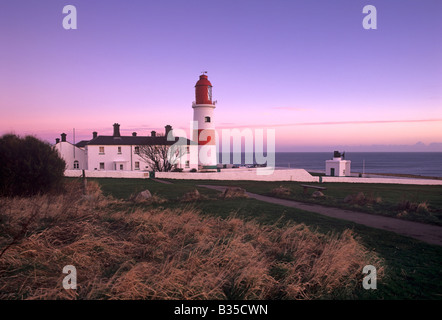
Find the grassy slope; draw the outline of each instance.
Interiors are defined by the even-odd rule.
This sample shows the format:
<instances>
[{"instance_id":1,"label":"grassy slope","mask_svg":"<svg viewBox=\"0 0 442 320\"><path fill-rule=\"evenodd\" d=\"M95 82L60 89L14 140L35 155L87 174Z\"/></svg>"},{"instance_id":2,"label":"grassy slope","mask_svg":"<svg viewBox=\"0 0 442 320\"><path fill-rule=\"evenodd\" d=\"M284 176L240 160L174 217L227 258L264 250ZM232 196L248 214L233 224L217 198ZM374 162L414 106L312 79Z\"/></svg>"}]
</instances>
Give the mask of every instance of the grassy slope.
<instances>
[{"instance_id":1,"label":"grassy slope","mask_svg":"<svg viewBox=\"0 0 442 320\"><path fill-rule=\"evenodd\" d=\"M258 183L251 181L241 181L235 184L244 188L250 192L267 195L275 188L282 186L291 190L291 194L287 196L280 196L283 198L341 208L350 209L373 214L378 214L393 217L395 217L405 210L400 206L407 201L418 204L421 203L427 203L429 211L422 213L410 211L403 218L408 220L439 225L442 225L442 186L421 186L405 185L383 184L361 184L339 183L325 183L320 185L327 188L324 192L325 198L311 198L312 189L308 190L307 196L303 192L302 183L292 182L262 182ZM348 204L344 202L345 197L349 195L354 195L361 192L370 197L375 198L379 197L382 202L369 205ZM229 185L231 182L221 180L220 185ZM206 182L209 184L218 184L218 182Z\"/></svg>"},{"instance_id":2,"label":"grassy slope","mask_svg":"<svg viewBox=\"0 0 442 320\"><path fill-rule=\"evenodd\" d=\"M244 188L250 192L266 195L272 195L271 191L276 188L281 186L291 190L290 196L279 195L279 197L303 202L314 203L322 205L355 210L368 213L396 217L402 212L407 209L402 208L403 203L408 201L415 204L425 203L428 208L428 212L415 212L411 210L402 218L407 220L433 224L438 225L442 225L442 186L423 186L384 184L361 184L339 183L325 183L320 185L327 188L324 198L312 198L310 193L314 192L310 188L307 194L303 193L302 183L294 182L268 182L242 181L197 181L193 182L175 181L174 183L184 187L194 186L200 184L225 185L232 185ZM349 195L355 195L359 193L362 193L369 198L379 198L381 203L374 203L362 205L347 203L344 202L345 197Z\"/></svg>"},{"instance_id":3,"label":"grassy slope","mask_svg":"<svg viewBox=\"0 0 442 320\"><path fill-rule=\"evenodd\" d=\"M206 214L215 215L226 217L233 214L271 224L290 220L299 223L303 223L324 233L343 230L350 228L358 234L365 245L379 253L386 262L387 274L383 282L378 284L378 290L370 292L363 290L359 292L359 298L389 299L439 299L442 292L442 272L440 268L442 264L442 247L429 245L416 240L389 232L370 228L350 222L331 218L308 212L304 212L296 209L261 202L251 199L236 199L234 200L217 200L203 201L192 204ZM175 181L171 186L147 180L129 179L97 179L100 183L104 192L119 198L128 198L132 193L146 189L170 200L176 200L185 193L194 190L197 184L224 184L229 185L233 182L211 181ZM441 188L404 186L327 184L327 192L335 196L343 197L349 193L360 192L379 192L383 199L395 202L405 196L425 197L434 206L442 207L442 201L438 196ZM236 182L235 184L243 187L252 192L265 193L282 183L252 182ZM197 188L202 193L215 199L217 192L203 188ZM184 205L179 202L170 201L166 204L160 205L170 207ZM290 187L302 189L294 183L285 183Z\"/></svg>"}]
</instances>

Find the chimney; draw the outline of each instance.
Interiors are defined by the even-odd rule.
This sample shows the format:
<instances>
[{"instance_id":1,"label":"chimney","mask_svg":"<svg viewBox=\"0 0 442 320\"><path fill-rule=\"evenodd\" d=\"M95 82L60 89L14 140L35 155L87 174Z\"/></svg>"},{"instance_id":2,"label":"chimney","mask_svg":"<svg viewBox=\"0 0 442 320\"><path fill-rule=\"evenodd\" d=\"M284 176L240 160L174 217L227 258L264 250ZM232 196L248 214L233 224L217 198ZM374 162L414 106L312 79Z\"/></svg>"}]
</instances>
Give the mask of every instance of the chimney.
<instances>
[{"instance_id":1,"label":"chimney","mask_svg":"<svg viewBox=\"0 0 442 320\"><path fill-rule=\"evenodd\" d=\"M57 145L60 141L60 139L58 138L56 138L56 143Z\"/></svg>"},{"instance_id":2,"label":"chimney","mask_svg":"<svg viewBox=\"0 0 442 320\"><path fill-rule=\"evenodd\" d=\"M94 131L93 134L93 139L97 138L98 134L98 133Z\"/></svg>"},{"instance_id":3,"label":"chimney","mask_svg":"<svg viewBox=\"0 0 442 320\"><path fill-rule=\"evenodd\" d=\"M172 130L172 126L168 125L166 125L165 128L165 135L167 139L168 133Z\"/></svg>"},{"instance_id":4,"label":"chimney","mask_svg":"<svg viewBox=\"0 0 442 320\"><path fill-rule=\"evenodd\" d=\"M133 137L136 137L137 135L136 131L135 133L134 131L132 134Z\"/></svg>"},{"instance_id":5,"label":"chimney","mask_svg":"<svg viewBox=\"0 0 442 320\"><path fill-rule=\"evenodd\" d=\"M151 135L152 137L156 137L156 131L151 131Z\"/></svg>"},{"instance_id":6,"label":"chimney","mask_svg":"<svg viewBox=\"0 0 442 320\"><path fill-rule=\"evenodd\" d=\"M66 136L68 136L64 133L62 133L61 136L61 140L62 142L66 142Z\"/></svg>"},{"instance_id":7,"label":"chimney","mask_svg":"<svg viewBox=\"0 0 442 320\"><path fill-rule=\"evenodd\" d=\"M113 125L114 129L113 137L118 137L122 136L120 134L120 124L116 123Z\"/></svg>"}]
</instances>

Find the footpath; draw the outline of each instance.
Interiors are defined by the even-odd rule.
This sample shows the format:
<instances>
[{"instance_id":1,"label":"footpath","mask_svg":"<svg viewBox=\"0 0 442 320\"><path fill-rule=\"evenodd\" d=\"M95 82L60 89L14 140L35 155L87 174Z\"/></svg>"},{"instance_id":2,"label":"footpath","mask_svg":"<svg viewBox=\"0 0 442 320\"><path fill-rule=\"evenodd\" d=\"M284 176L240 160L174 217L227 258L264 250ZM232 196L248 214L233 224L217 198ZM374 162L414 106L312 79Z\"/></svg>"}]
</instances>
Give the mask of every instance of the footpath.
<instances>
[{"instance_id":1,"label":"footpath","mask_svg":"<svg viewBox=\"0 0 442 320\"><path fill-rule=\"evenodd\" d=\"M331 217L350 221L371 227L394 232L403 235L417 239L430 244L442 245L442 227L417 222L402 220L394 218L370 214L349 210L299 202L295 201L271 197L247 192L248 196L257 200L289 207L296 208L302 210L316 213ZM227 187L223 186L203 185L198 186L212 189L223 192Z\"/></svg>"}]
</instances>

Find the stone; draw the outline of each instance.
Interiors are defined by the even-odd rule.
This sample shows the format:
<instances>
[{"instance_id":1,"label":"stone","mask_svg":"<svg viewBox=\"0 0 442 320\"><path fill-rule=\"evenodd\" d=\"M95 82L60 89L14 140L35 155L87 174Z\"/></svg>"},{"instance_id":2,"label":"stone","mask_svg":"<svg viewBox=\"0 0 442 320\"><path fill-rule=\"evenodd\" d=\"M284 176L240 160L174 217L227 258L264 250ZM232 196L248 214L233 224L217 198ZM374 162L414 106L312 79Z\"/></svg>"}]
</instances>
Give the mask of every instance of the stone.
<instances>
[{"instance_id":1,"label":"stone","mask_svg":"<svg viewBox=\"0 0 442 320\"><path fill-rule=\"evenodd\" d=\"M145 189L147 190L142 191L138 193L134 196L133 196L131 200L135 202L142 202L150 199L151 197L152 199L152 195L149 190Z\"/></svg>"},{"instance_id":2,"label":"stone","mask_svg":"<svg viewBox=\"0 0 442 320\"><path fill-rule=\"evenodd\" d=\"M312 197L317 198L324 197L324 194L320 191L315 191L312 193Z\"/></svg>"},{"instance_id":3,"label":"stone","mask_svg":"<svg viewBox=\"0 0 442 320\"><path fill-rule=\"evenodd\" d=\"M207 197L203 195L201 195L197 189L194 189L194 190L183 195L183 196L181 199L182 202L188 202L207 199Z\"/></svg>"}]
</instances>

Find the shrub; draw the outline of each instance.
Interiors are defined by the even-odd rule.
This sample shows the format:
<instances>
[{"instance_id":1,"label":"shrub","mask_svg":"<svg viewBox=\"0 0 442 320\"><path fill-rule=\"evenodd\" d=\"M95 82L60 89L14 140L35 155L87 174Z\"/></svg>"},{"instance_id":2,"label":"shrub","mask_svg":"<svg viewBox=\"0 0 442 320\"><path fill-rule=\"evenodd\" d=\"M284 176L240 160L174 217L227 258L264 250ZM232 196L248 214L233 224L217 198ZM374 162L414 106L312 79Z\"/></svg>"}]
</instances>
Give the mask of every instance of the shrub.
<instances>
[{"instance_id":1,"label":"shrub","mask_svg":"<svg viewBox=\"0 0 442 320\"><path fill-rule=\"evenodd\" d=\"M421 202L419 203L404 199L402 199L399 203L397 207L397 210L401 212L397 215L401 217L407 216L407 213L416 213L426 215L430 213L430 211L428 207L429 205L427 201Z\"/></svg>"},{"instance_id":2,"label":"shrub","mask_svg":"<svg viewBox=\"0 0 442 320\"><path fill-rule=\"evenodd\" d=\"M180 201L183 202L191 202L201 200L207 200L208 198L207 196L200 194L198 190L196 189L194 190L186 193L181 197Z\"/></svg>"},{"instance_id":3,"label":"shrub","mask_svg":"<svg viewBox=\"0 0 442 320\"><path fill-rule=\"evenodd\" d=\"M46 193L60 187L62 182L66 165L64 160L60 157L57 151L49 144L31 136L27 136L23 138L17 136L13 134L6 134L0 138L0 196L30 196L32 195Z\"/></svg>"},{"instance_id":4,"label":"shrub","mask_svg":"<svg viewBox=\"0 0 442 320\"><path fill-rule=\"evenodd\" d=\"M378 204L382 202L382 198L379 196L374 196L373 194L367 195L366 196L363 192L359 192L359 193L346 196L344 199L344 202L353 205L363 206L367 205L370 206L374 204Z\"/></svg>"},{"instance_id":5,"label":"shrub","mask_svg":"<svg viewBox=\"0 0 442 320\"><path fill-rule=\"evenodd\" d=\"M274 188L271 192L271 194L274 196L286 196L290 195L291 192L290 189L287 188L282 186L278 186L280 187Z\"/></svg>"},{"instance_id":6,"label":"shrub","mask_svg":"<svg viewBox=\"0 0 442 320\"><path fill-rule=\"evenodd\" d=\"M419 213L427 213L429 212L428 203L426 201L419 203L417 206L416 212L417 211Z\"/></svg>"},{"instance_id":7,"label":"shrub","mask_svg":"<svg viewBox=\"0 0 442 320\"><path fill-rule=\"evenodd\" d=\"M221 199L240 198L247 198L249 197L246 192L246 190L239 187L227 187L224 191L220 196Z\"/></svg>"}]
</instances>

